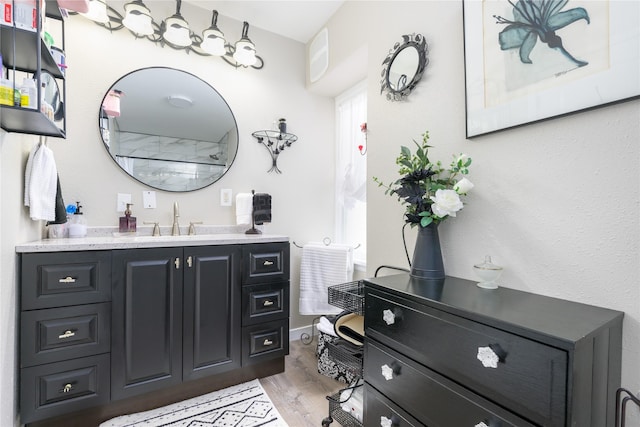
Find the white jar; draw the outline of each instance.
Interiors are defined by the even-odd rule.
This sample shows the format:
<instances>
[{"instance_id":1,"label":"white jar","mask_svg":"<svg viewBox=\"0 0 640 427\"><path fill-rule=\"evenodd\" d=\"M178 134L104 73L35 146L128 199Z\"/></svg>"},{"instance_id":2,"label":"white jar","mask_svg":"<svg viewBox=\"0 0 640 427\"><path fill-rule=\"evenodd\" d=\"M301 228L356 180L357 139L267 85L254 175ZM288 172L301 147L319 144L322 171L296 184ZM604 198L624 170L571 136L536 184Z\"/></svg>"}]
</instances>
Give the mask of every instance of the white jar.
<instances>
[{"instance_id":1,"label":"white jar","mask_svg":"<svg viewBox=\"0 0 640 427\"><path fill-rule=\"evenodd\" d=\"M35 81L34 79L24 78L23 83L20 89L21 97L20 106L24 108L37 109L37 93Z\"/></svg>"}]
</instances>

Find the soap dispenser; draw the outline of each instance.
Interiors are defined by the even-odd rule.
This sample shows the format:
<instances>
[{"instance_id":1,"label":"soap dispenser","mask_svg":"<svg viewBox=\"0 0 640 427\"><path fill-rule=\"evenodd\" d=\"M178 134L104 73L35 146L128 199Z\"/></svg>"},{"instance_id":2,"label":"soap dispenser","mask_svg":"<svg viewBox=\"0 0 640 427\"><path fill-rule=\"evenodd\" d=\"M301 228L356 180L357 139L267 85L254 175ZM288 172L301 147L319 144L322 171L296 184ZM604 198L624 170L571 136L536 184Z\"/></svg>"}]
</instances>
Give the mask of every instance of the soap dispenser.
<instances>
[{"instance_id":1,"label":"soap dispenser","mask_svg":"<svg viewBox=\"0 0 640 427\"><path fill-rule=\"evenodd\" d=\"M125 212L123 213L126 215L119 218L119 232L123 233L130 232L136 232L137 221L136 218L131 216L132 212L131 212L130 208L133 204L127 203Z\"/></svg>"},{"instance_id":2,"label":"soap dispenser","mask_svg":"<svg viewBox=\"0 0 640 427\"><path fill-rule=\"evenodd\" d=\"M67 208L67 212L73 213L68 221L69 223L68 229L70 238L79 237L85 237L87 233L87 225L86 220L81 211L82 205L81 207L80 202L76 202L76 206L70 205Z\"/></svg>"}]
</instances>

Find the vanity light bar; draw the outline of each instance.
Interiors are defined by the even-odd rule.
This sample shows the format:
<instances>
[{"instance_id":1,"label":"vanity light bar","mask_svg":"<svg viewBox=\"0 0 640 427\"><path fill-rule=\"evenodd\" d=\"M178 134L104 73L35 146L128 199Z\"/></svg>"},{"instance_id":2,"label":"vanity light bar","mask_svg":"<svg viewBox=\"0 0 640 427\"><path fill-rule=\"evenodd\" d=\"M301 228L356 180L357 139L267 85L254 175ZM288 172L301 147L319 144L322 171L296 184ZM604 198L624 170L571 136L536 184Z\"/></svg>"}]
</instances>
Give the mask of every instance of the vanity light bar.
<instances>
[{"instance_id":1,"label":"vanity light bar","mask_svg":"<svg viewBox=\"0 0 640 427\"><path fill-rule=\"evenodd\" d=\"M88 12L79 14L92 20L97 24L111 31L127 28L137 38L145 38L150 41L179 50L195 53L202 56L219 56L230 65L236 68L242 67L247 68L262 69L264 65L263 59L257 55L255 45L248 36L249 24L243 21L242 37L234 44L227 43L222 32L217 25L218 12L213 9L211 26L202 32L202 36L198 35L191 30L188 23L180 14L181 0L176 0L176 13L164 20L159 24L153 20L150 9L140 0L134 0L124 5L125 12L124 16L107 4L105 0L90 0Z\"/></svg>"}]
</instances>

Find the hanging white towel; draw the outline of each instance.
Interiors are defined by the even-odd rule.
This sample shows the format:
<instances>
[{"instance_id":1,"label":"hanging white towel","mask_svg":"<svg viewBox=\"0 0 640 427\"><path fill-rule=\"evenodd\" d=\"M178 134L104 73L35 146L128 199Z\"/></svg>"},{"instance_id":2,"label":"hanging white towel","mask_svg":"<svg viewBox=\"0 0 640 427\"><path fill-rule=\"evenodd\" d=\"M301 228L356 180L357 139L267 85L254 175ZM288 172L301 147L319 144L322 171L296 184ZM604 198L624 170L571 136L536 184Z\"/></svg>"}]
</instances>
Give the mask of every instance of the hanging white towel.
<instances>
[{"instance_id":1,"label":"hanging white towel","mask_svg":"<svg viewBox=\"0 0 640 427\"><path fill-rule=\"evenodd\" d=\"M305 245L302 250L300 273L300 286L299 311L301 315L339 314L342 310L328 303L328 286L335 285L352 281L353 273L353 248L347 245L333 244L328 245L313 242Z\"/></svg>"},{"instance_id":2,"label":"hanging white towel","mask_svg":"<svg viewBox=\"0 0 640 427\"><path fill-rule=\"evenodd\" d=\"M250 193L238 193L236 196L236 221L237 225L251 225L251 218L253 207L253 195Z\"/></svg>"},{"instance_id":3,"label":"hanging white towel","mask_svg":"<svg viewBox=\"0 0 640 427\"><path fill-rule=\"evenodd\" d=\"M46 145L41 143L32 149L27 164L25 175L25 206L30 207L30 216L32 220L38 220L55 221L55 213L57 186L57 169L53 153Z\"/></svg>"}]
</instances>

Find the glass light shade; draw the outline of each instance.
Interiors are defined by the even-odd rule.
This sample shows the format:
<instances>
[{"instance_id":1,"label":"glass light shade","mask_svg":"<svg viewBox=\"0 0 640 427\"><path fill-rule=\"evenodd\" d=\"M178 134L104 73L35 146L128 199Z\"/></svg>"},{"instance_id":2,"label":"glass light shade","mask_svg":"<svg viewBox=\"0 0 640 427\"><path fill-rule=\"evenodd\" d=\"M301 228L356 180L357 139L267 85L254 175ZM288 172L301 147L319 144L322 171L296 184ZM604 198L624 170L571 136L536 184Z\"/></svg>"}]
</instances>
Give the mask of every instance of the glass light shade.
<instances>
[{"instance_id":1,"label":"glass light shade","mask_svg":"<svg viewBox=\"0 0 640 427\"><path fill-rule=\"evenodd\" d=\"M90 0L89 5L89 11L86 13L81 13L81 15L96 22L105 24L109 22L109 18L107 14L107 6L105 1L101 0Z\"/></svg>"},{"instance_id":2,"label":"glass light shade","mask_svg":"<svg viewBox=\"0 0 640 427\"><path fill-rule=\"evenodd\" d=\"M235 51L233 57L238 63L244 66L249 66L253 65L257 62L255 46L249 39L244 38L235 43Z\"/></svg>"},{"instance_id":3,"label":"glass light shade","mask_svg":"<svg viewBox=\"0 0 640 427\"><path fill-rule=\"evenodd\" d=\"M188 24L180 15L176 14L166 19L164 32L162 36L166 41L176 46L187 47L191 45L192 41L190 37L190 32Z\"/></svg>"},{"instance_id":4,"label":"glass light shade","mask_svg":"<svg viewBox=\"0 0 640 427\"><path fill-rule=\"evenodd\" d=\"M128 29L138 35L146 36L155 33L152 24L152 18L149 9L140 1L135 1L124 5L125 12L125 16L122 22Z\"/></svg>"},{"instance_id":5,"label":"glass light shade","mask_svg":"<svg viewBox=\"0 0 640 427\"><path fill-rule=\"evenodd\" d=\"M223 56L226 52L225 45L226 41L222 32L216 28L210 28L203 31L203 41L200 46L204 51L212 55L219 56Z\"/></svg>"}]
</instances>

